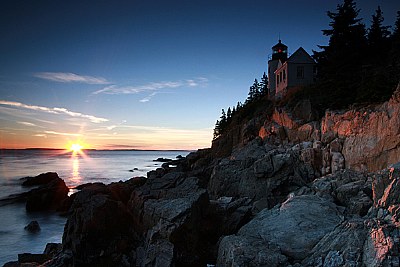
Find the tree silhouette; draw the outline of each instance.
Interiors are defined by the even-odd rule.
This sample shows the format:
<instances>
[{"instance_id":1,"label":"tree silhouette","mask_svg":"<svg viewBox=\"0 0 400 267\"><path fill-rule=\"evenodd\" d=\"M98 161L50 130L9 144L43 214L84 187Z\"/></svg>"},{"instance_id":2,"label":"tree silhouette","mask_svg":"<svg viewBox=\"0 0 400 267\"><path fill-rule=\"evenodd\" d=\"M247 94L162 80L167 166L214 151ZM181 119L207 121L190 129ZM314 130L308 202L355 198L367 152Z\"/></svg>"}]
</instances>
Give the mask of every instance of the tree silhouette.
<instances>
[{"instance_id":1,"label":"tree silhouette","mask_svg":"<svg viewBox=\"0 0 400 267\"><path fill-rule=\"evenodd\" d=\"M264 71L262 78L261 77L260 87L261 95L263 96L268 95L268 77Z\"/></svg>"},{"instance_id":2,"label":"tree silhouette","mask_svg":"<svg viewBox=\"0 0 400 267\"><path fill-rule=\"evenodd\" d=\"M389 50L388 47L388 43L389 39L388 38L390 34L389 30L390 26L383 26L382 24L384 20L383 13L380 8L379 5L374 15L372 15L372 22L368 32L368 49L369 63L376 64L381 64L385 62L387 58Z\"/></svg>"},{"instance_id":3,"label":"tree silhouette","mask_svg":"<svg viewBox=\"0 0 400 267\"><path fill-rule=\"evenodd\" d=\"M221 134L220 131L220 124L219 120L217 120L214 128L213 135L213 140L217 139L220 135Z\"/></svg>"},{"instance_id":4,"label":"tree silhouette","mask_svg":"<svg viewBox=\"0 0 400 267\"><path fill-rule=\"evenodd\" d=\"M331 29L323 30L323 34L329 37L329 41L328 46L318 46L323 50L319 52L314 52L314 58L317 60L320 83L324 85L331 98L334 105L343 105L343 103L353 103L355 96L354 92L357 92L361 83L362 66L364 58L364 53L366 49L365 26L360 21L362 20L358 16L359 12L353 0L344 0L343 4L337 5L336 13L328 11L327 14L331 21L329 25Z\"/></svg>"},{"instance_id":5,"label":"tree silhouette","mask_svg":"<svg viewBox=\"0 0 400 267\"><path fill-rule=\"evenodd\" d=\"M392 61L393 59L393 63L400 71L400 11L397 11L397 18L394 26L392 35L390 37L392 45L391 51Z\"/></svg>"},{"instance_id":6,"label":"tree silhouette","mask_svg":"<svg viewBox=\"0 0 400 267\"><path fill-rule=\"evenodd\" d=\"M231 121L230 120L232 117L232 111L230 107L228 107L227 114L227 121Z\"/></svg>"}]
</instances>

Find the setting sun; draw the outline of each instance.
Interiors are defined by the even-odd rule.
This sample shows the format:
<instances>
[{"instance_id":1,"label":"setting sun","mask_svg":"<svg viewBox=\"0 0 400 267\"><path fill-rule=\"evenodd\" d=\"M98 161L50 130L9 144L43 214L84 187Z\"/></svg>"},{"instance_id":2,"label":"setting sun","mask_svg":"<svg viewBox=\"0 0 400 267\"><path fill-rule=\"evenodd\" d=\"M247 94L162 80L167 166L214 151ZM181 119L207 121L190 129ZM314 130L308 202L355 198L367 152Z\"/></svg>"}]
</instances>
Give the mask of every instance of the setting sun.
<instances>
[{"instance_id":1,"label":"setting sun","mask_svg":"<svg viewBox=\"0 0 400 267\"><path fill-rule=\"evenodd\" d=\"M73 143L70 147L70 151L75 152L75 153L79 152L83 149L82 145L74 143L74 145Z\"/></svg>"}]
</instances>

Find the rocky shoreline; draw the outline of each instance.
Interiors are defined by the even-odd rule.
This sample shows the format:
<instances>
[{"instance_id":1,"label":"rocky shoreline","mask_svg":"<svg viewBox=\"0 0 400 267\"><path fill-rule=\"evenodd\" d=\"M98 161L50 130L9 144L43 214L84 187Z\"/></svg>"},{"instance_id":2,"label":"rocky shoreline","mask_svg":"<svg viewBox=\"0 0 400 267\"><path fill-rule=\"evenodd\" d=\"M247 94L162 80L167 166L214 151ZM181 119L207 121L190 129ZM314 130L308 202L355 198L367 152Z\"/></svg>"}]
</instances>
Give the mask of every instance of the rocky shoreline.
<instances>
[{"instance_id":1,"label":"rocky shoreline","mask_svg":"<svg viewBox=\"0 0 400 267\"><path fill-rule=\"evenodd\" d=\"M399 266L400 226L400 164L396 164L400 159L400 85L392 98L383 104L344 111L328 111L321 120L317 119L309 102L301 102L292 110L276 107L271 116L252 118L214 142L212 148L190 153L187 157L165 162L162 167L148 173L146 178L137 178L107 185L98 183L82 186L78 192L63 200L61 205L67 212L68 217L61 244L48 249L43 255L47 260L42 262L30 261L31 266L151 266L286 266ZM22 260L4 266L22 266Z\"/></svg>"}]
</instances>

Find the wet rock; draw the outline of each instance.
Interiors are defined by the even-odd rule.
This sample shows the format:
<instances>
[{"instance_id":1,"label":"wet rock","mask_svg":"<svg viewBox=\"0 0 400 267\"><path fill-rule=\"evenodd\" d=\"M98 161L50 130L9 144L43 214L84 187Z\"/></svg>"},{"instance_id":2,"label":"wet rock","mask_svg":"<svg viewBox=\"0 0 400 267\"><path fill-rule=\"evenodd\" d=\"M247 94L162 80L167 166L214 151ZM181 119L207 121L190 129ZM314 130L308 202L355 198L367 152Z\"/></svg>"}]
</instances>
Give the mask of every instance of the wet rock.
<instances>
[{"instance_id":1,"label":"wet rock","mask_svg":"<svg viewBox=\"0 0 400 267\"><path fill-rule=\"evenodd\" d=\"M40 231L41 229L39 223L36 221L31 221L28 225L24 227L24 229L32 233L36 233Z\"/></svg>"}]
</instances>

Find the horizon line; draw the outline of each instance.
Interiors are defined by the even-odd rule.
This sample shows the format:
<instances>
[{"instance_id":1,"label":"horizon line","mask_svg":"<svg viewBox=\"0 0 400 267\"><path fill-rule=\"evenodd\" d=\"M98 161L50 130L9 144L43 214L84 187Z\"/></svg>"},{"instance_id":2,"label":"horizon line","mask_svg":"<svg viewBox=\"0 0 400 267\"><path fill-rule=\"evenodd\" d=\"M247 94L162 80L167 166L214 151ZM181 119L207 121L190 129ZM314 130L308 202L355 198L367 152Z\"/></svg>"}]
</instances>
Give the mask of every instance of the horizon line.
<instances>
[{"instance_id":1,"label":"horizon line","mask_svg":"<svg viewBox=\"0 0 400 267\"><path fill-rule=\"evenodd\" d=\"M86 151L188 151L192 152L193 151L197 151L198 149L152 149L137 149L133 148L131 149L127 148L123 149L124 148L118 149L100 149L90 148L86 149L84 148L81 150ZM32 147L34 148L0 148L0 150L67 150L69 149L61 148L36 148Z\"/></svg>"}]
</instances>

